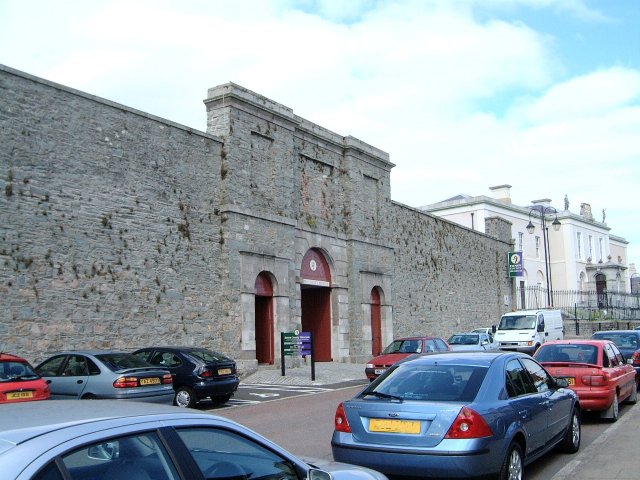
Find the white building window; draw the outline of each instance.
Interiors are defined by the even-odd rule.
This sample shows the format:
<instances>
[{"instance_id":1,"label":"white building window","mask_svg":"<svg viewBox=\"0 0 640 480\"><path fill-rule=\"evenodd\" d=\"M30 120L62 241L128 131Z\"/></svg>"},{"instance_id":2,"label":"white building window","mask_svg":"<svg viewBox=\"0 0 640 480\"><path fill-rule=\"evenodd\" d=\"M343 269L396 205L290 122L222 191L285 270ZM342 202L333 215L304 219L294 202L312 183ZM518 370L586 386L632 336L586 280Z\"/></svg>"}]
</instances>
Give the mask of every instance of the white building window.
<instances>
[{"instance_id":1,"label":"white building window","mask_svg":"<svg viewBox=\"0 0 640 480\"><path fill-rule=\"evenodd\" d=\"M584 259L583 250L582 238L582 234L581 232L577 232L577 255L578 259L582 260Z\"/></svg>"},{"instance_id":2,"label":"white building window","mask_svg":"<svg viewBox=\"0 0 640 480\"><path fill-rule=\"evenodd\" d=\"M519 251L523 251L523 240L524 236L523 232L518 232L518 237L517 250Z\"/></svg>"},{"instance_id":3,"label":"white building window","mask_svg":"<svg viewBox=\"0 0 640 480\"><path fill-rule=\"evenodd\" d=\"M593 236L591 235L589 235L588 240L588 258L594 258L593 251Z\"/></svg>"},{"instance_id":4,"label":"white building window","mask_svg":"<svg viewBox=\"0 0 640 480\"><path fill-rule=\"evenodd\" d=\"M535 258L539 259L540 257L540 238L541 237L537 236L535 238Z\"/></svg>"},{"instance_id":5,"label":"white building window","mask_svg":"<svg viewBox=\"0 0 640 480\"><path fill-rule=\"evenodd\" d=\"M599 238L599 257L600 261L604 261L604 243L603 238Z\"/></svg>"}]
</instances>

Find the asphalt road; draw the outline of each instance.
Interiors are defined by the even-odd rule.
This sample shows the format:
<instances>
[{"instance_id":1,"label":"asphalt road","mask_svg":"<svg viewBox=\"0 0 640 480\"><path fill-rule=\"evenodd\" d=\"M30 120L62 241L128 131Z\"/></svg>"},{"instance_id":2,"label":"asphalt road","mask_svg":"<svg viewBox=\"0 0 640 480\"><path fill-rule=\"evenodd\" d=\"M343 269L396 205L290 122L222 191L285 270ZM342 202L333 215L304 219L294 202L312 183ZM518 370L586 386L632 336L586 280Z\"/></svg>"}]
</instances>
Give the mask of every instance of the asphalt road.
<instances>
[{"instance_id":1,"label":"asphalt road","mask_svg":"<svg viewBox=\"0 0 640 480\"><path fill-rule=\"evenodd\" d=\"M280 385L244 385L227 405L220 407L215 407L210 403L203 402L197 407L242 423L301 457L332 459L330 440L332 435L335 410L339 403L354 396L365 384L359 382L347 382L343 384L319 387L288 386ZM527 480L549 480L569 461L570 455L553 453L526 467ZM611 424L602 421L595 415L583 414L581 449L585 448ZM624 414L629 407L622 404L619 422L624 420ZM355 383L359 386L350 386Z\"/></svg>"}]
</instances>

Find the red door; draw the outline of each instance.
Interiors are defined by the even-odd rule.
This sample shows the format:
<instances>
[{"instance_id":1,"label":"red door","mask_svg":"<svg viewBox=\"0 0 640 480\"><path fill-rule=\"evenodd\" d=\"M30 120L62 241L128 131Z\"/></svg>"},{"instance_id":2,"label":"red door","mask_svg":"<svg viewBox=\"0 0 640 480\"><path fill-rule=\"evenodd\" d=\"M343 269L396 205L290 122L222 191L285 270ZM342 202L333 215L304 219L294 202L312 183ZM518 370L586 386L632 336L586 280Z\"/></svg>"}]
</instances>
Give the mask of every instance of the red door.
<instances>
[{"instance_id":1,"label":"red door","mask_svg":"<svg viewBox=\"0 0 640 480\"><path fill-rule=\"evenodd\" d=\"M375 286L371 292L371 322L372 344L372 355L377 356L381 354L382 350L381 314L381 304L380 295L378 290Z\"/></svg>"},{"instance_id":2,"label":"red door","mask_svg":"<svg viewBox=\"0 0 640 480\"><path fill-rule=\"evenodd\" d=\"M318 287L307 288L303 287L301 290L302 330L313 333L315 361L332 361L331 346L331 329L330 306L330 299L331 289Z\"/></svg>"},{"instance_id":3,"label":"red door","mask_svg":"<svg viewBox=\"0 0 640 480\"><path fill-rule=\"evenodd\" d=\"M255 328L256 358L259 364L274 364L274 337L273 294L273 287L269 276L263 272L256 279L255 285L256 289L255 304Z\"/></svg>"}]
</instances>

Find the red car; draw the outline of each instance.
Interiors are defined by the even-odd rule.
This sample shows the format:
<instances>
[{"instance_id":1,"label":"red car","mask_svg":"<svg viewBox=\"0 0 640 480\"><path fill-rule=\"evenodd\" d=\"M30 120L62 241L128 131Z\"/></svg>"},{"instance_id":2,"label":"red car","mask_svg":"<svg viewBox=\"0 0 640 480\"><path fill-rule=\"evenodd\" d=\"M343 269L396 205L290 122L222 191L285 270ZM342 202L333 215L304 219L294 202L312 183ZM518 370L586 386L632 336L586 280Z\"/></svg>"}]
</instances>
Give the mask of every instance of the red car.
<instances>
[{"instance_id":1,"label":"red car","mask_svg":"<svg viewBox=\"0 0 640 480\"><path fill-rule=\"evenodd\" d=\"M365 370L365 374L370 381L374 380L380 375L385 372L387 368L401 360L413 354L433 352L450 351L451 349L447 342L443 338L428 336L423 337L407 337L395 339L390 345L385 348L381 355L375 357L368 361Z\"/></svg>"},{"instance_id":2,"label":"red car","mask_svg":"<svg viewBox=\"0 0 640 480\"><path fill-rule=\"evenodd\" d=\"M637 403L637 383L636 372L632 365L626 363L616 344L608 340L558 340L544 343L535 353L533 357L544 366L547 371L556 378L564 378L568 380L569 385L578 395L582 410L599 411L602 418L615 422L619 416L619 402Z\"/></svg>"},{"instance_id":3,"label":"red car","mask_svg":"<svg viewBox=\"0 0 640 480\"><path fill-rule=\"evenodd\" d=\"M0 403L7 403L40 400L45 400L50 398L50 389L48 385L35 371L28 361L15 355L0 353Z\"/></svg>"}]
</instances>

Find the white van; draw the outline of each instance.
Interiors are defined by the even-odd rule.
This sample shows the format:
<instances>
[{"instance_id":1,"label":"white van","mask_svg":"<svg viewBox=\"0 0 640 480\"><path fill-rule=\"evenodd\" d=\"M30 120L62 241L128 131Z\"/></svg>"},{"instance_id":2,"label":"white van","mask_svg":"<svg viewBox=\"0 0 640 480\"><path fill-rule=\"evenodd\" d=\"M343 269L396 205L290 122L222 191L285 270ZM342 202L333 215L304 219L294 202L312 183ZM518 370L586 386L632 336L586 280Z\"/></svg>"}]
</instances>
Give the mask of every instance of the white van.
<instances>
[{"instance_id":1,"label":"white van","mask_svg":"<svg viewBox=\"0 0 640 480\"><path fill-rule=\"evenodd\" d=\"M563 319L560 310L545 309L543 310L524 310L506 313L502 316L494 337L498 343L501 350L518 351L533 354L540 345L548 341L563 339L564 335Z\"/></svg>"}]
</instances>

